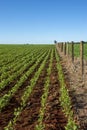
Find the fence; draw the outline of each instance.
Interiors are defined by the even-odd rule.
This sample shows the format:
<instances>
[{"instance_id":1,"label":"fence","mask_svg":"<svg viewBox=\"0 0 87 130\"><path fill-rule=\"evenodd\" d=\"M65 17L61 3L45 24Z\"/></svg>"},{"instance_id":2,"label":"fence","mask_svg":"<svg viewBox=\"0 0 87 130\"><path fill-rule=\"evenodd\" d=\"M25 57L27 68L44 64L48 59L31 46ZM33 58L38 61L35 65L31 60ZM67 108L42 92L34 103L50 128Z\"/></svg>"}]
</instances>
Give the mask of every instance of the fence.
<instances>
[{"instance_id":1,"label":"fence","mask_svg":"<svg viewBox=\"0 0 87 130\"><path fill-rule=\"evenodd\" d=\"M75 43L72 41L71 43L67 42L56 43L58 42L55 43L58 48L63 54L69 56L67 57L71 57L71 60L73 64L74 62L74 57L79 55L80 61L81 71L81 75L83 78L84 70L84 46L86 42L82 41L79 43Z\"/></svg>"}]
</instances>

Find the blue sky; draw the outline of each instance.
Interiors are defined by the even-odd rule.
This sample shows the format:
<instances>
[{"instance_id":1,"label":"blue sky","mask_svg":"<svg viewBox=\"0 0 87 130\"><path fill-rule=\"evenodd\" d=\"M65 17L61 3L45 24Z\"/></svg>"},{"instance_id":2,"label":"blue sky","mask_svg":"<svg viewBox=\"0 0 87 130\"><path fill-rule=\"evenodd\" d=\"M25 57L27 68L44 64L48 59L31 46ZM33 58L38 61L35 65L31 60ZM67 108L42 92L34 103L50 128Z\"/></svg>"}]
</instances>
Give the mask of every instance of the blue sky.
<instances>
[{"instance_id":1,"label":"blue sky","mask_svg":"<svg viewBox=\"0 0 87 130\"><path fill-rule=\"evenodd\" d=\"M61 41L75 41L86 40L87 42L87 0L0 0L0 42L1 44L6 43L31 43L53 43L54 40Z\"/></svg>"}]
</instances>

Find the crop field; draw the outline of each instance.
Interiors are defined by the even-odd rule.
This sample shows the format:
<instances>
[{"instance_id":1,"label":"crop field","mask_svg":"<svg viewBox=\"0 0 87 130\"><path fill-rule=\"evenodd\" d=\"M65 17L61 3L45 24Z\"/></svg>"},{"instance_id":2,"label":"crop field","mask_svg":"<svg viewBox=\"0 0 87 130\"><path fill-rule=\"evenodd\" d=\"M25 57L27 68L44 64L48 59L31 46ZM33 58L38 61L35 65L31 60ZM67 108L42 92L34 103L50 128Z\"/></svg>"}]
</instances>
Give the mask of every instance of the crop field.
<instances>
[{"instance_id":1,"label":"crop field","mask_svg":"<svg viewBox=\"0 0 87 130\"><path fill-rule=\"evenodd\" d=\"M56 49L54 45L0 45L0 130L78 130L78 127L75 120L74 119L72 107L71 102L64 77L64 76L60 62L60 58Z\"/></svg>"},{"instance_id":2,"label":"crop field","mask_svg":"<svg viewBox=\"0 0 87 130\"><path fill-rule=\"evenodd\" d=\"M80 44L78 43L74 43L74 56L79 57L80 55ZM84 57L87 61L87 43L85 41L83 49L84 53ZM69 53L71 53L71 45L69 43Z\"/></svg>"}]
</instances>

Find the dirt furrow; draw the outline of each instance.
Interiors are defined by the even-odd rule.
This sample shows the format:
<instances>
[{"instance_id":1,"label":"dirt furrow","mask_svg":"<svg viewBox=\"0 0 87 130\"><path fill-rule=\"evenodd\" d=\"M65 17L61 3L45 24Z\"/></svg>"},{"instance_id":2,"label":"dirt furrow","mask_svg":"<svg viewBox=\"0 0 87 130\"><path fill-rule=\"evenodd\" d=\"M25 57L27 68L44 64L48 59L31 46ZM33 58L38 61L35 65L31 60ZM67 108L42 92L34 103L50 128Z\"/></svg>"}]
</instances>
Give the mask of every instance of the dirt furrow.
<instances>
[{"instance_id":1,"label":"dirt furrow","mask_svg":"<svg viewBox=\"0 0 87 130\"><path fill-rule=\"evenodd\" d=\"M58 74L56 66L56 63L55 56L53 62L52 72L50 76L50 86L48 98L46 106L46 110L43 122L45 125L45 130L65 130L64 126L66 126L67 120L64 115L61 108L59 100L59 93L60 85L58 79Z\"/></svg>"},{"instance_id":2,"label":"dirt furrow","mask_svg":"<svg viewBox=\"0 0 87 130\"><path fill-rule=\"evenodd\" d=\"M38 81L37 82L31 95L24 110L22 112L16 124L14 129L16 130L20 129L21 130L34 130L35 126L37 122L38 117L41 104L41 97L43 93L43 89L45 80L45 77L47 73L46 71L48 67L48 64L50 63L46 63L46 65L40 76Z\"/></svg>"},{"instance_id":3,"label":"dirt furrow","mask_svg":"<svg viewBox=\"0 0 87 130\"><path fill-rule=\"evenodd\" d=\"M23 74L27 72L31 66L32 66L36 63L34 61L32 64L27 67L26 68L21 74L17 76L17 78L12 81L6 86L5 87L4 89L0 90L0 97L1 97L9 91L10 91L12 87L15 87L13 86L17 83L18 79L19 81L22 75L23 77Z\"/></svg>"},{"instance_id":4,"label":"dirt furrow","mask_svg":"<svg viewBox=\"0 0 87 130\"><path fill-rule=\"evenodd\" d=\"M31 83L29 82L30 80L34 75L37 70L37 68L35 68L34 72L31 74L30 75L27 79L23 84L17 91L14 95L9 102L8 106L5 107L0 114L0 130L4 130L3 129L8 123L12 118L13 120L14 114L14 109L20 106L20 100L25 88L27 88L25 87ZM37 66L39 69L40 64Z\"/></svg>"}]
</instances>

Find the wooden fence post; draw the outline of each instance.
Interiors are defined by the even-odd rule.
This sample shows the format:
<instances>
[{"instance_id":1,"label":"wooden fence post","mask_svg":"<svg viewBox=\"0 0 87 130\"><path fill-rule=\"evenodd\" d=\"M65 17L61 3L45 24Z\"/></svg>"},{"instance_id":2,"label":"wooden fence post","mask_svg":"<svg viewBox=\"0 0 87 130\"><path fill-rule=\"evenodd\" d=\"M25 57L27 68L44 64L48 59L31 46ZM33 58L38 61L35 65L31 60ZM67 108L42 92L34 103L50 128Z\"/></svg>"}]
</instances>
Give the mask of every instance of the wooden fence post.
<instances>
[{"instance_id":1,"label":"wooden fence post","mask_svg":"<svg viewBox=\"0 0 87 130\"><path fill-rule=\"evenodd\" d=\"M59 44L60 49L61 51L61 41Z\"/></svg>"},{"instance_id":2,"label":"wooden fence post","mask_svg":"<svg viewBox=\"0 0 87 130\"><path fill-rule=\"evenodd\" d=\"M63 43L61 43L61 52L63 52Z\"/></svg>"},{"instance_id":3,"label":"wooden fence post","mask_svg":"<svg viewBox=\"0 0 87 130\"><path fill-rule=\"evenodd\" d=\"M65 56L66 54L67 49L66 46L66 41L65 43Z\"/></svg>"},{"instance_id":4,"label":"wooden fence post","mask_svg":"<svg viewBox=\"0 0 87 130\"><path fill-rule=\"evenodd\" d=\"M62 51L64 55L64 43L62 43L63 45L63 51Z\"/></svg>"},{"instance_id":5,"label":"wooden fence post","mask_svg":"<svg viewBox=\"0 0 87 130\"><path fill-rule=\"evenodd\" d=\"M60 47L60 42L59 44L59 49Z\"/></svg>"},{"instance_id":6,"label":"wooden fence post","mask_svg":"<svg viewBox=\"0 0 87 130\"><path fill-rule=\"evenodd\" d=\"M63 43L63 55L64 53L64 41Z\"/></svg>"},{"instance_id":7,"label":"wooden fence post","mask_svg":"<svg viewBox=\"0 0 87 130\"><path fill-rule=\"evenodd\" d=\"M82 40L80 43L80 58L81 70L81 75L83 78L84 68L84 60L83 62L84 58L83 60L84 56L83 58L84 52L84 42Z\"/></svg>"},{"instance_id":8,"label":"wooden fence post","mask_svg":"<svg viewBox=\"0 0 87 130\"><path fill-rule=\"evenodd\" d=\"M57 44L58 49L59 47L57 42Z\"/></svg>"},{"instance_id":9,"label":"wooden fence post","mask_svg":"<svg viewBox=\"0 0 87 130\"><path fill-rule=\"evenodd\" d=\"M65 56L66 54L66 42L64 42L63 45L63 50Z\"/></svg>"},{"instance_id":10,"label":"wooden fence post","mask_svg":"<svg viewBox=\"0 0 87 130\"><path fill-rule=\"evenodd\" d=\"M71 52L72 64L74 61L74 42L72 40L71 45Z\"/></svg>"},{"instance_id":11,"label":"wooden fence post","mask_svg":"<svg viewBox=\"0 0 87 130\"><path fill-rule=\"evenodd\" d=\"M67 56L69 56L69 43L68 41L66 45L68 46L66 46L67 50L66 48L67 52Z\"/></svg>"},{"instance_id":12,"label":"wooden fence post","mask_svg":"<svg viewBox=\"0 0 87 130\"><path fill-rule=\"evenodd\" d=\"M60 46L58 42L58 44L58 49Z\"/></svg>"}]
</instances>

